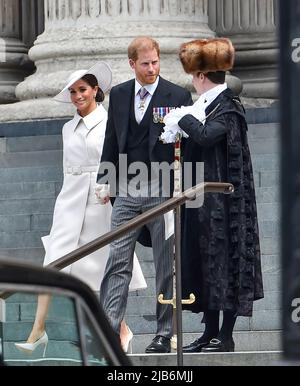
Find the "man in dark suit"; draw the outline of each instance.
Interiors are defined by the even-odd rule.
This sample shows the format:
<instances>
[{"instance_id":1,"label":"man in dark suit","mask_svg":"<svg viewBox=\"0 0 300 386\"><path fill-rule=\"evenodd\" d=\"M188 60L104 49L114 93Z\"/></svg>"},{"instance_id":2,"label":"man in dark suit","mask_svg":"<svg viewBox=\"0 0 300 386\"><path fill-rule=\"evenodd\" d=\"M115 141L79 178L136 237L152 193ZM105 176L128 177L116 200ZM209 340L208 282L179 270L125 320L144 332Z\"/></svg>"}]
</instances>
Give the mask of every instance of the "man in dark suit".
<instances>
[{"instance_id":1,"label":"man in dark suit","mask_svg":"<svg viewBox=\"0 0 300 386\"><path fill-rule=\"evenodd\" d=\"M126 155L128 165L141 165L146 174L140 174L138 186L139 194L135 194L130 191L128 195L125 190L134 180L135 176L132 170L124 176L119 173L119 187L113 207L112 220L112 230L140 214L164 202L169 196L163 192L170 190L170 185L165 187L155 170L154 163L166 162L171 165L174 161L174 145L165 145L158 140L163 128L163 116L173 108L192 104L191 94L186 90L160 77L160 48L156 41L148 37L140 37L133 40L128 49L129 64L135 73L135 78L112 88L110 96L107 127L102 156L101 165L107 165L108 162L121 170L124 165L119 160L119 155ZM101 287L101 292L100 296L104 310L114 330L120 334L120 323L124 316L127 302L129 283L132 275L133 257L136 242L141 234L141 229L136 229L111 244L109 257ZM163 294L166 299L173 298L173 236L165 238L166 230L164 216L160 216L147 225L151 238L156 275L156 295ZM156 311L157 321L157 330L156 335L152 342L146 349L147 353L163 353L170 352L170 339L172 335L172 307L168 305L161 305L157 303ZM100 184L107 182L104 167L99 170L98 180ZM158 187L154 197L151 193L150 182ZM102 200L106 203L109 199L109 195Z\"/></svg>"}]
</instances>

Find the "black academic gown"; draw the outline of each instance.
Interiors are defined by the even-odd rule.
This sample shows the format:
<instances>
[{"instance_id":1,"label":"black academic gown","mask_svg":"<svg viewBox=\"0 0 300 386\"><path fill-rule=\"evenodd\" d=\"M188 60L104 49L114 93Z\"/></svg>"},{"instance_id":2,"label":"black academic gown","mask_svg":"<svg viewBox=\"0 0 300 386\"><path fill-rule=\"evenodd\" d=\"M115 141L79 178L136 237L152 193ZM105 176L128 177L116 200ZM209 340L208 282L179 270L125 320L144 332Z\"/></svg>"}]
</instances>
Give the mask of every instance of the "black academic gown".
<instances>
[{"instance_id":1,"label":"black academic gown","mask_svg":"<svg viewBox=\"0 0 300 386\"><path fill-rule=\"evenodd\" d=\"M196 209L183 208L182 260L182 272L183 298L188 298L191 292L196 295L196 302L190 306L182 307L196 313L207 310L229 310L236 311L237 315L252 316L253 301L263 297L263 289L259 237L253 173L247 138L247 127L244 110L238 98L234 96L231 90L227 89L216 98L206 110L207 119L204 126L190 114L182 118L178 125L190 135L185 144L184 157L184 162L204 162L206 182L227 182L234 184L235 192L231 195L206 193L204 205Z\"/></svg>"}]
</instances>

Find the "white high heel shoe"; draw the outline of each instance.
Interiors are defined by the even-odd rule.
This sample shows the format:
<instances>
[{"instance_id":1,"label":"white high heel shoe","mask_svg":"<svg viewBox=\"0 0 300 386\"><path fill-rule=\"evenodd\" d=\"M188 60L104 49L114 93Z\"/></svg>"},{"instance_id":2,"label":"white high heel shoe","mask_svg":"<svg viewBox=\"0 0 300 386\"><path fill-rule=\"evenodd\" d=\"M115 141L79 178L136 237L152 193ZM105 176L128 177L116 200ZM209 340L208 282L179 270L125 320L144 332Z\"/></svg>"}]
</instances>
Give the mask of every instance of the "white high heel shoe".
<instances>
[{"instance_id":1,"label":"white high heel shoe","mask_svg":"<svg viewBox=\"0 0 300 386\"><path fill-rule=\"evenodd\" d=\"M132 348L133 334L129 327L127 325L128 334L127 334L125 342L122 343L122 347L125 353L132 354Z\"/></svg>"},{"instance_id":2,"label":"white high heel shoe","mask_svg":"<svg viewBox=\"0 0 300 386\"><path fill-rule=\"evenodd\" d=\"M29 354L32 354L35 349L39 346L43 344L44 344L43 359L45 356L48 343L48 336L46 332L44 332L42 336L36 341L33 343L15 343L15 346L20 350L25 352Z\"/></svg>"}]
</instances>

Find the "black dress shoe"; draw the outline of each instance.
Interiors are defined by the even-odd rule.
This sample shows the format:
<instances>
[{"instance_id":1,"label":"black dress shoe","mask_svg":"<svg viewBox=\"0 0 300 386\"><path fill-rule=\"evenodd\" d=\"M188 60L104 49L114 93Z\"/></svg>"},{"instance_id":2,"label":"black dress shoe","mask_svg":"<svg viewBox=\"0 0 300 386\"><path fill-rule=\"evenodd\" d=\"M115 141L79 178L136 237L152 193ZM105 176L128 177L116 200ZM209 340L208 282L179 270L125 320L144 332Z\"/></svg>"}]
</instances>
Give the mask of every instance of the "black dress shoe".
<instances>
[{"instance_id":1,"label":"black dress shoe","mask_svg":"<svg viewBox=\"0 0 300 386\"><path fill-rule=\"evenodd\" d=\"M227 340L212 339L208 345L202 349L202 352L206 353L221 352L234 352L235 345L233 340L232 338Z\"/></svg>"},{"instance_id":2,"label":"black dress shoe","mask_svg":"<svg viewBox=\"0 0 300 386\"><path fill-rule=\"evenodd\" d=\"M190 353L201 352L203 348L209 344L209 341L206 341L202 339L202 337L197 339L188 345L183 347L183 352L186 353Z\"/></svg>"},{"instance_id":3,"label":"black dress shoe","mask_svg":"<svg viewBox=\"0 0 300 386\"><path fill-rule=\"evenodd\" d=\"M145 352L148 353L170 353L171 351L171 346L170 339L162 336L156 336L151 343L146 349Z\"/></svg>"}]
</instances>

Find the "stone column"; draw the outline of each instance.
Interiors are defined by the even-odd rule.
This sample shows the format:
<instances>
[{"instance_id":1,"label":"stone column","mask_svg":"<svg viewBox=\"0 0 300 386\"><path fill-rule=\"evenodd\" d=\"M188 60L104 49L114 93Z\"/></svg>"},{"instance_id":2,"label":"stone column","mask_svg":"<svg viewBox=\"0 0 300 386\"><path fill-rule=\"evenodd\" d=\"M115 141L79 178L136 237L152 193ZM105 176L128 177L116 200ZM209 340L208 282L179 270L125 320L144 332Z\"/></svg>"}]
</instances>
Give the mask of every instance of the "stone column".
<instances>
[{"instance_id":1,"label":"stone column","mask_svg":"<svg viewBox=\"0 0 300 386\"><path fill-rule=\"evenodd\" d=\"M26 46L26 47L30 48L32 47L37 36L44 31L44 0L22 0L21 4L22 8L22 40Z\"/></svg>"},{"instance_id":2,"label":"stone column","mask_svg":"<svg viewBox=\"0 0 300 386\"><path fill-rule=\"evenodd\" d=\"M99 60L107 61L113 69L113 84L125 81L133 76L128 64L127 55L127 46L134 37L142 35L150 35L159 41L162 50L161 65L161 74L166 78L182 85L191 84L189 77L185 75L180 65L177 53L180 44L188 40L201 37L209 37L214 35L208 26L208 0L57 0L45 0L45 32L39 36L29 53L37 68L36 73L29 77L17 87L17 96L22 102L18 106L17 119L27 119L69 115L74 111L68 105L55 103L50 98L58 92L71 72L79 68L87 68ZM9 119L9 112L3 114Z\"/></svg>"},{"instance_id":3,"label":"stone column","mask_svg":"<svg viewBox=\"0 0 300 386\"><path fill-rule=\"evenodd\" d=\"M0 104L9 103L16 101L15 90L17 84L24 80L24 77L28 75L32 67L27 54L28 50L22 40L21 17L21 9L19 6L19 0L0 0Z\"/></svg>"},{"instance_id":4,"label":"stone column","mask_svg":"<svg viewBox=\"0 0 300 386\"><path fill-rule=\"evenodd\" d=\"M278 23L277 0L209 0L209 25L216 33L219 36L229 37L233 42L237 51L235 67L233 73L239 77L242 81L244 86L242 96L250 98L257 98L278 99L278 41L276 31Z\"/></svg>"}]
</instances>

